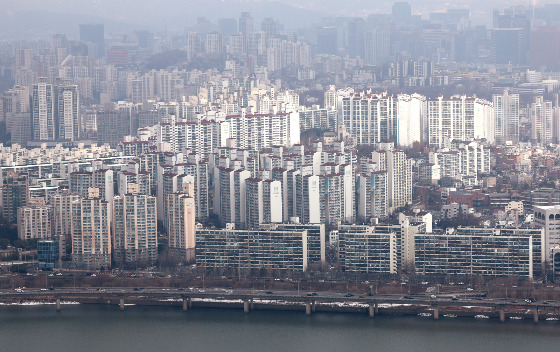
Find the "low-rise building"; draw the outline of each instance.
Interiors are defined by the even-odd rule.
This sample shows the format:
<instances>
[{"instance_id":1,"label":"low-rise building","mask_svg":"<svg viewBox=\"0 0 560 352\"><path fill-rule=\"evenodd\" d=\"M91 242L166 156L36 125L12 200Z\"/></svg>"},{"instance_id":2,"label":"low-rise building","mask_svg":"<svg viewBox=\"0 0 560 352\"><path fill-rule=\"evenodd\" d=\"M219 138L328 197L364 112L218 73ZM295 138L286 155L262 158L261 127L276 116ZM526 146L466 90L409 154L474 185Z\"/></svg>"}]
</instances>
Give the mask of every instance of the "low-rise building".
<instances>
[{"instance_id":1,"label":"low-rise building","mask_svg":"<svg viewBox=\"0 0 560 352\"><path fill-rule=\"evenodd\" d=\"M481 230L472 232L466 231L450 231L443 233L419 233L415 235L415 272L419 275L470 275L499 276L524 276L532 279L534 274L533 258L534 254L533 247L534 239L532 234L497 234L491 229L485 231Z\"/></svg>"},{"instance_id":2,"label":"low-rise building","mask_svg":"<svg viewBox=\"0 0 560 352\"><path fill-rule=\"evenodd\" d=\"M291 271L306 271L308 266L307 247L307 231L276 231L254 230L214 229L196 229L196 241L197 245L196 256L197 266L208 269L212 268L229 269L241 272L248 272L256 270Z\"/></svg>"}]
</instances>

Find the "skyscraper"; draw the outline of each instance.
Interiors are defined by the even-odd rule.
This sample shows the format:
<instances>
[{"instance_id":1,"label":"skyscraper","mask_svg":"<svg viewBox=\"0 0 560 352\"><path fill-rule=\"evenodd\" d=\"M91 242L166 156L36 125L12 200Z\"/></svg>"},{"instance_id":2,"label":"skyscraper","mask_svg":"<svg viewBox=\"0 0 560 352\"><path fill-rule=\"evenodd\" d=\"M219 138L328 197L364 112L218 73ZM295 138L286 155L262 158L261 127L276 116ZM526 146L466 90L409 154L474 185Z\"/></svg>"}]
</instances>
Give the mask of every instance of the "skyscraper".
<instances>
[{"instance_id":1,"label":"skyscraper","mask_svg":"<svg viewBox=\"0 0 560 352\"><path fill-rule=\"evenodd\" d=\"M94 54L90 53L89 57L101 58L105 55L104 32L104 24L80 24L80 40L85 42L89 42L94 44Z\"/></svg>"},{"instance_id":2,"label":"skyscraper","mask_svg":"<svg viewBox=\"0 0 560 352\"><path fill-rule=\"evenodd\" d=\"M328 26L326 27L321 27L317 28L317 53L336 55L338 47L337 42L338 44L337 35L337 28L334 26Z\"/></svg>"},{"instance_id":3,"label":"skyscraper","mask_svg":"<svg viewBox=\"0 0 560 352\"><path fill-rule=\"evenodd\" d=\"M249 47L249 41L251 36L253 32L253 19L250 14L249 12L242 12L238 22L239 30L243 37L244 45L245 49Z\"/></svg>"},{"instance_id":4,"label":"skyscraper","mask_svg":"<svg viewBox=\"0 0 560 352\"><path fill-rule=\"evenodd\" d=\"M365 54L365 21L361 18L357 18L349 21L348 24L348 54L352 57L357 57L364 58Z\"/></svg>"},{"instance_id":5,"label":"skyscraper","mask_svg":"<svg viewBox=\"0 0 560 352\"><path fill-rule=\"evenodd\" d=\"M236 33L237 31L237 19L233 18L222 18L218 19L218 32L219 32L225 37L227 37Z\"/></svg>"},{"instance_id":6,"label":"skyscraper","mask_svg":"<svg viewBox=\"0 0 560 352\"><path fill-rule=\"evenodd\" d=\"M239 32L247 38L253 31L253 19L250 13L248 12L242 12L238 24L239 22Z\"/></svg>"},{"instance_id":7,"label":"skyscraper","mask_svg":"<svg viewBox=\"0 0 560 352\"><path fill-rule=\"evenodd\" d=\"M401 24L408 24L411 18L411 5L407 2L395 2L392 6L392 16L396 23Z\"/></svg>"}]
</instances>

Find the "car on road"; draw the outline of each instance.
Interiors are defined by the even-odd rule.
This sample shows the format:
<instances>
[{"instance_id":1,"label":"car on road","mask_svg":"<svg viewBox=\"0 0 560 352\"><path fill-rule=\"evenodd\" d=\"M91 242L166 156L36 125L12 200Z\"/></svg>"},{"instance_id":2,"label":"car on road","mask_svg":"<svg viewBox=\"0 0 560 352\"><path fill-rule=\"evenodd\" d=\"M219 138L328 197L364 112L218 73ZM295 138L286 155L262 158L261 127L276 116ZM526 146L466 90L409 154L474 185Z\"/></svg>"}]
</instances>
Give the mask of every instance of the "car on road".
<instances>
[{"instance_id":1,"label":"car on road","mask_svg":"<svg viewBox=\"0 0 560 352\"><path fill-rule=\"evenodd\" d=\"M271 291L266 291L266 294L273 294L273 292Z\"/></svg>"},{"instance_id":2,"label":"car on road","mask_svg":"<svg viewBox=\"0 0 560 352\"><path fill-rule=\"evenodd\" d=\"M353 297L354 295L349 293L345 295L343 296L345 297Z\"/></svg>"}]
</instances>

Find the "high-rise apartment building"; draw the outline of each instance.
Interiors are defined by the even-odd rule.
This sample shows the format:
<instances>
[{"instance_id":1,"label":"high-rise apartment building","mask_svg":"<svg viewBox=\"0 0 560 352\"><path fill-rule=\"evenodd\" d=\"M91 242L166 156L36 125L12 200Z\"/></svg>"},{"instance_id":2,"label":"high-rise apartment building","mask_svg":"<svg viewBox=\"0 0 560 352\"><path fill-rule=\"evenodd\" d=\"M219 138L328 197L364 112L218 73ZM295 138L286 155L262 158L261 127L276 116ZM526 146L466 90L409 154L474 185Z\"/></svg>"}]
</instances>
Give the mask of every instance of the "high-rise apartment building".
<instances>
[{"instance_id":1,"label":"high-rise apartment building","mask_svg":"<svg viewBox=\"0 0 560 352\"><path fill-rule=\"evenodd\" d=\"M111 266L112 243L111 236L111 217L110 204L102 198L100 198L98 189L92 188L89 192L88 198L82 199L72 202L72 260L77 265L93 269L108 268Z\"/></svg>"},{"instance_id":2,"label":"high-rise apartment building","mask_svg":"<svg viewBox=\"0 0 560 352\"><path fill-rule=\"evenodd\" d=\"M81 136L80 97L77 85L58 86L47 83L40 82L32 85L32 113L33 139L39 141L67 140L72 141L78 140Z\"/></svg>"},{"instance_id":3,"label":"high-rise apartment building","mask_svg":"<svg viewBox=\"0 0 560 352\"><path fill-rule=\"evenodd\" d=\"M58 125L58 135L57 139L63 140L74 141L78 140L81 136L80 100L78 85L70 85L68 86L61 86L57 87L56 98L57 105L56 118Z\"/></svg>"},{"instance_id":4,"label":"high-rise apartment building","mask_svg":"<svg viewBox=\"0 0 560 352\"><path fill-rule=\"evenodd\" d=\"M35 83L32 88L32 114L33 136L34 140L48 141L57 139L56 122L56 89L54 85L47 83Z\"/></svg>"},{"instance_id":5,"label":"high-rise apartment building","mask_svg":"<svg viewBox=\"0 0 560 352\"><path fill-rule=\"evenodd\" d=\"M248 37L253 31L254 30L253 19L250 13L248 12L242 12L238 22L239 26L239 32L246 37Z\"/></svg>"},{"instance_id":6,"label":"high-rise apartment building","mask_svg":"<svg viewBox=\"0 0 560 352\"><path fill-rule=\"evenodd\" d=\"M531 140L535 143L547 144L553 142L554 132L554 112L551 101L547 101L541 96L537 96L532 104L530 108L531 134Z\"/></svg>"},{"instance_id":7,"label":"high-rise apartment building","mask_svg":"<svg viewBox=\"0 0 560 352\"><path fill-rule=\"evenodd\" d=\"M427 104L426 97L416 93L411 95L405 94L399 94L397 97L397 132L396 145L403 147L410 147L415 142L420 142L425 140L426 123Z\"/></svg>"},{"instance_id":8,"label":"high-rise apartment building","mask_svg":"<svg viewBox=\"0 0 560 352\"><path fill-rule=\"evenodd\" d=\"M221 54L223 51L222 34L221 34L217 32L212 32L206 34L204 49L206 54Z\"/></svg>"},{"instance_id":9,"label":"high-rise apartment building","mask_svg":"<svg viewBox=\"0 0 560 352\"><path fill-rule=\"evenodd\" d=\"M357 219L361 222L368 223L373 218L383 218L388 216L388 194L387 171L383 170L376 170L376 164L370 164L367 170L363 170L361 174L357 177L356 193L357 203Z\"/></svg>"},{"instance_id":10,"label":"high-rise apartment building","mask_svg":"<svg viewBox=\"0 0 560 352\"><path fill-rule=\"evenodd\" d=\"M191 60L201 53L201 42L200 35L196 32L190 32L188 33L187 34L187 45L186 49L187 55L187 60Z\"/></svg>"},{"instance_id":11,"label":"high-rise apartment building","mask_svg":"<svg viewBox=\"0 0 560 352\"><path fill-rule=\"evenodd\" d=\"M387 172L387 195L389 210L391 213L396 209L404 206L412 202L412 162L402 150L398 150L394 148L392 143L380 143L378 146L379 150L372 153L372 161L377 164L379 171L383 170Z\"/></svg>"},{"instance_id":12,"label":"high-rise apartment building","mask_svg":"<svg viewBox=\"0 0 560 352\"><path fill-rule=\"evenodd\" d=\"M246 219L246 180L251 178L251 172L246 170L240 169L235 170L230 168L218 167L215 171L216 178L214 192L214 212L219 215L220 220L223 224L230 223L235 223L237 228L244 228Z\"/></svg>"},{"instance_id":13,"label":"high-rise apartment building","mask_svg":"<svg viewBox=\"0 0 560 352\"><path fill-rule=\"evenodd\" d=\"M131 112L127 110L102 110L97 112L96 119L97 117L97 140L99 144L109 144L114 147L122 141L124 136L131 134Z\"/></svg>"},{"instance_id":14,"label":"high-rise apartment building","mask_svg":"<svg viewBox=\"0 0 560 352\"><path fill-rule=\"evenodd\" d=\"M295 216L299 217L301 223L315 224L322 223L322 216L320 198L321 183L319 175L305 174L297 174L296 176L295 197L296 202L295 205Z\"/></svg>"},{"instance_id":15,"label":"high-rise apartment building","mask_svg":"<svg viewBox=\"0 0 560 352\"><path fill-rule=\"evenodd\" d=\"M264 180L253 178L246 179L246 225L248 229L253 229L258 228L261 224L270 223L277 223L282 222L283 218L282 209L283 211L282 200L282 184L280 181Z\"/></svg>"},{"instance_id":16,"label":"high-rise apartment building","mask_svg":"<svg viewBox=\"0 0 560 352\"><path fill-rule=\"evenodd\" d=\"M519 142L519 94L510 94L506 89L503 94L497 94L493 95L494 120L495 136L496 143L503 144L507 141L510 141L515 144Z\"/></svg>"},{"instance_id":17,"label":"high-rise apartment building","mask_svg":"<svg viewBox=\"0 0 560 352\"><path fill-rule=\"evenodd\" d=\"M181 192L177 192L167 195L167 231L169 238L169 249L174 252L185 261L188 263L195 261L196 233L196 223L195 219L196 213L194 191L194 184L190 183L184 183Z\"/></svg>"},{"instance_id":18,"label":"high-rise apartment building","mask_svg":"<svg viewBox=\"0 0 560 352\"><path fill-rule=\"evenodd\" d=\"M339 121L344 124L347 130L357 145L368 145L384 141L391 141L396 142L397 136L397 99L386 92L378 93L374 93L369 90L368 91L357 93L352 93L347 97L341 98L338 103L339 115Z\"/></svg>"},{"instance_id":19,"label":"high-rise apartment building","mask_svg":"<svg viewBox=\"0 0 560 352\"><path fill-rule=\"evenodd\" d=\"M18 216L17 220L18 234L18 238L23 240L38 239L51 239L51 209L47 206L32 205L30 206L25 206L17 208Z\"/></svg>"},{"instance_id":20,"label":"high-rise apartment building","mask_svg":"<svg viewBox=\"0 0 560 352\"><path fill-rule=\"evenodd\" d=\"M428 145L435 147L443 147L453 139L467 141L473 139L483 138L487 139L490 143L494 143L494 116L492 103L482 99L465 96L446 98L440 95L437 99L432 99L428 100L427 129L428 127Z\"/></svg>"},{"instance_id":21,"label":"high-rise apartment building","mask_svg":"<svg viewBox=\"0 0 560 352\"><path fill-rule=\"evenodd\" d=\"M150 264L156 262L158 251L156 198L151 196L134 194L134 191L128 194L117 196L113 198L112 214L113 227L113 254L115 262L124 263L139 263ZM137 187L130 187L131 190L137 189Z\"/></svg>"},{"instance_id":22,"label":"high-rise apartment building","mask_svg":"<svg viewBox=\"0 0 560 352\"><path fill-rule=\"evenodd\" d=\"M52 195L49 200L49 204L51 208L52 218L52 237L57 239L61 245L61 254L66 254L65 252L71 248L72 220L72 203L80 200L80 196L76 194L73 194L68 191L61 191Z\"/></svg>"},{"instance_id":23,"label":"high-rise apartment building","mask_svg":"<svg viewBox=\"0 0 560 352\"><path fill-rule=\"evenodd\" d=\"M19 175L11 171L9 171L3 179L2 190L2 207L4 220L13 223L17 223L17 215L18 217L17 208L28 205L29 195L29 182L27 176L23 175Z\"/></svg>"}]
</instances>

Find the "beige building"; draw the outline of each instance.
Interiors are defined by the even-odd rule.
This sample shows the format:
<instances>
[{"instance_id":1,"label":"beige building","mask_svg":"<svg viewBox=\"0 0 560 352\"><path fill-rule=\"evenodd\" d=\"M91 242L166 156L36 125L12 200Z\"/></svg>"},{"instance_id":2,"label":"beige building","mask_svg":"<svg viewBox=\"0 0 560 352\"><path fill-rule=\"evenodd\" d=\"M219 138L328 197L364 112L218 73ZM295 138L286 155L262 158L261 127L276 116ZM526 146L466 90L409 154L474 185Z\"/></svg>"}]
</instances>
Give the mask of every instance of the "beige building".
<instances>
[{"instance_id":1,"label":"beige building","mask_svg":"<svg viewBox=\"0 0 560 352\"><path fill-rule=\"evenodd\" d=\"M158 252L157 229L157 215L156 198L152 196L131 193L121 196L113 197L112 214L113 250L114 260L120 263L140 262L145 263L154 263L157 259ZM137 187L129 187L129 191L138 191L137 185L131 185Z\"/></svg>"},{"instance_id":2,"label":"beige building","mask_svg":"<svg viewBox=\"0 0 560 352\"><path fill-rule=\"evenodd\" d=\"M184 183L182 192L178 192L172 193L167 196L167 230L169 238L169 249L183 258L187 262L194 262L195 258L196 236L196 224L195 220L196 212L195 206L194 187L194 183Z\"/></svg>"},{"instance_id":3,"label":"beige building","mask_svg":"<svg viewBox=\"0 0 560 352\"><path fill-rule=\"evenodd\" d=\"M23 240L38 239L51 239L51 209L46 206L25 206L17 209L18 238Z\"/></svg>"},{"instance_id":4,"label":"beige building","mask_svg":"<svg viewBox=\"0 0 560 352\"><path fill-rule=\"evenodd\" d=\"M72 259L75 264L92 269L107 268L111 267L111 256L112 252L110 224L111 220L110 204L102 198L99 197L99 190L95 188L89 190L87 199L82 199L72 202Z\"/></svg>"}]
</instances>

